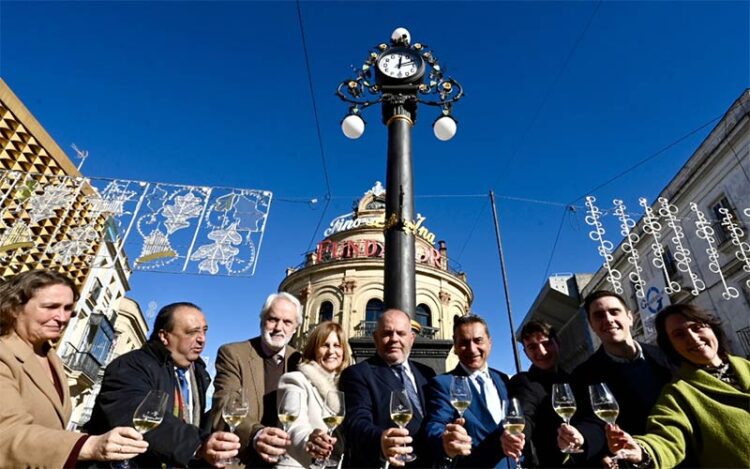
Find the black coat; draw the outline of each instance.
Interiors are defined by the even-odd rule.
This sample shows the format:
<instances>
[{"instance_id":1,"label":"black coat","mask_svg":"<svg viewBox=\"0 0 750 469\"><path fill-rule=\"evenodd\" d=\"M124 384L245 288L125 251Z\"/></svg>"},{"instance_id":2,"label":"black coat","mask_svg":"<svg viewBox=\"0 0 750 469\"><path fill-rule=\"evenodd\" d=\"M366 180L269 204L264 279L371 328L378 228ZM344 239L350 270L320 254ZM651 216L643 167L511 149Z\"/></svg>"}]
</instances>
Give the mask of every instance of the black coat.
<instances>
[{"instance_id":1,"label":"black coat","mask_svg":"<svg viewBox=\"0 0 750 469\"><path fill-rule=\"evenodd\" d=\"M94 406L91 418L84 428L89 434L102 434L118 426L133 426L133 414L140 403L151 389L165 391L169 396L167 412L161 424L153 430L146 433L144 437L149 444L148 451L136 458L136 463L142 468L160 467L162 463L172 466L185 467L194 465L193 456L203 440L208 437L210 423L205 413L206 390L211 380L205 368L205 364L200 359L192 364L198 388L198 396L203 415L201 419L202 429L174 417L173 412L177 382L174 370L174 364L168 351L159 341L149 341L140 349L129 352L115 359L107 366L99 393Z\"/></svg>"},{"instance_id":2,"label":"black coat","mask_svg":"<svg viewBox=\"0 0 750 469\"><path fill-rule=\"evenodd\" d=\"M606 383L619 405L618 425L627 432L634 435L645 433L647 418L663 387L671 381L673 373L677 368L676 364L670 361L661 349L653 345L640 343L645 360L637 360L626 363L619 363L609 357L602 346L588 359L576 368L573 373L573 381L578 409L571 423L583 434L585 440L584 453L576 457L576 461L585 465L600 465L602 457L609 454L604 429L604 422L596 417L591 406L588 388L589 384ZM650 369L649 376L639 370Z\"/></svg>"},{"instance_id":3,"label":"black coat","mask_svg":"<svg viewBox=\"0 0 750 469\"><path fill-rule=\"evenodd\" d=\"M380 438L383 431L396 425L390 420L390 391L403 389L402 383L382 358L377 355L358 364L345 369L339 381L339 387L346 395L346 417L343 424L348 447L344 467L352 467L373 468L382 466ZM423 448L423 416L416 413L406 428L414 439L415 454L419 458L409 467L431 467L431 457ZM422 410L426 409L425 389L429 378L435 376L435 372L428 366L409 360L409 365L416 381L416 386L421 402Z\"/></svg>"},{"instance_id":4,"label":"black coat","mask_svg":"<svg viewBox=\"0 0 750 469\"><path fill-rule=\"evenodd\" d=\"M553 371L546 371L532 365L528 372L523 372L516 375L510 380L510 395L520 399L526 419L525 433L527 444L524 452L528 461L524 466L554 468L562 466L565 455L559 449L557 445L557 431L563 420L554 411L551 398L553 384L570 382L570 375L563 370Z\"/></svg>"}]
</instances>

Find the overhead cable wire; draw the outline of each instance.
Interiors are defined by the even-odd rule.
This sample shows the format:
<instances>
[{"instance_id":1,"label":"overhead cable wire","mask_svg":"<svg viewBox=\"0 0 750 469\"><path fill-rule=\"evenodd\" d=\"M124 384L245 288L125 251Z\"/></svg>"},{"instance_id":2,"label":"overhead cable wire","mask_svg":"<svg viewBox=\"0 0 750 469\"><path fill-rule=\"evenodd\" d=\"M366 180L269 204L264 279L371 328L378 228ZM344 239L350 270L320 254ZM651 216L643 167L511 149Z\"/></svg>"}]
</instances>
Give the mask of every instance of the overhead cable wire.
<instances>
[{"instance_id":1,"label":"overhead cable wire","mask_svg":"<svg viewBox=\"0 0 750 469\"><path fill-rule=\"evenodd\" d=\"M523 146L529 133L535 125L537 120L560 80L577 49L585 36L602 4L602 0L599 0L594 8L583 29L576 39L552 82L545 93L540 104L536 109L529 123L523 132L517 144L500 172L501 176L507 174L507 170Z\"/></svg>"},{"instance_id":2,"label":"overhead cable wire","mask_svg":"<svg viewBox=\"0 0 750 469\"><path fill-rule=\"evenodd\" d=\"M588 195L593 193L636 169L651 160L659 156L668 150L682 142L720 119L721 119L722 115L715 117L698 127L690 131L676 140L670 143L656 152L637 162L637 163L602 183L587 191L571 201L570 205Z\"/></svg>"},{"instance_id":3,"label":"overhead cable wire","mask_svg":"<svg viewBox=\"0 0 750 469\"><path fill-rule=\"evenodd\" d=\"M458 254L456 258L456 262L460 262L460 260L473 235L473 234L477 227L479 221L482 217L488 206L487 204L482 204L479 211L478 210L477 216L471 228L468 233L467 237ZM485 193L483 197L488 197Z\"/></svg>"},{"instance_id":4,"label":"overhead cable wire","mask_svg":"<svg viewBox=\"0 0 750 469\"><path fill-rule=\"evenodd\" d=\"M307 79L309 87L312 105L321 160L322 167L325 179L326 189L326 203L307 250L311 248L328 207L332 196L331 187L327 166L317 105L315 95L309 56L303 22L300 0L296 0L296 5L297 15L307 74Z\"/></svg>"},{"instance_id":5,"label":"overhead cable wire","mask_svg":"<svg viewBox=\"0 0 750 469\"><path fill-rule=\"evenodd\" d=\"M548 277L550 269L554 254L556 250L561 233L563 228L566 215L570 207L566 207L563 211L562 214L555 239L553 245L550 256L547 263L544 274L542 283L544 283Z\"/></svg>"}]
</instances>

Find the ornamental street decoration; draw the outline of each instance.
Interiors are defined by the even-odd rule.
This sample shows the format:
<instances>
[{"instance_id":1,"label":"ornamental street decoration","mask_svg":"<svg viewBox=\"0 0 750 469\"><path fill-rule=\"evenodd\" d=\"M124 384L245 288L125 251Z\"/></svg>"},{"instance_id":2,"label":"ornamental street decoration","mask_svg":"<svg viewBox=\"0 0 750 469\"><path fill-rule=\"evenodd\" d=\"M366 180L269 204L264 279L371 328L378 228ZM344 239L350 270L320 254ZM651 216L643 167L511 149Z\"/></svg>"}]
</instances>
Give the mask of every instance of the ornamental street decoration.
<instances>
[{"instance_id":1,"label":"ornamental street decoration","mask_svg":"<svg viewBox=\"0 0 750 469\"><path fill-rule=\"evenodd\" d=\"M628 280L635 294L645 306L659 289L653 286L655 278L645 280L643 268L650 263L661 278L657 283L663 283L663 292L669 296L685 291L696 297L713 286L718 287L724 300L730 300L740 297L740 290L727 280L740 269L745 273L745 286L750 289L750 245L747 241L745 225L732 209L725 207L714 208L708 216L695 202L690 202L687 209L680 213L680 208L662 196L651 206L645 198L639 198L639 205L643 212L640 221L636 222L621 199L613 199L613 208L604 210L597 206L595 197L589 195L585 201L587 212L585 223L592 227L588 235L591 240L597 243L597 251L602 258L607 282L616 293L623 294L623 277ZM604 220L610 214L618 219L622 240L618 247L606 237ZM742 210L745 217L750 218L750 207ZM707 270L695 258L706 259ZM627 269L627 276L622 275Z\"/></svg>"},{"instance_id":2,"label":"ornamental street decoration","mask_svg":"<svg viewBox=\"0 0 750 469\"><path fill-rule=\"evenodd\" d=\"M113 266L123 256L128 259L133 270L214 275L249 276L254 274L273 195L267 191L247 189L182 185L130 180L58 176L0 170L0 267L7 267L33 256L52 269L55 263L64 266L82 262L98 267ZM108 253L101 248L105 241L112 248Z\"/></svg>"}]
</instances>

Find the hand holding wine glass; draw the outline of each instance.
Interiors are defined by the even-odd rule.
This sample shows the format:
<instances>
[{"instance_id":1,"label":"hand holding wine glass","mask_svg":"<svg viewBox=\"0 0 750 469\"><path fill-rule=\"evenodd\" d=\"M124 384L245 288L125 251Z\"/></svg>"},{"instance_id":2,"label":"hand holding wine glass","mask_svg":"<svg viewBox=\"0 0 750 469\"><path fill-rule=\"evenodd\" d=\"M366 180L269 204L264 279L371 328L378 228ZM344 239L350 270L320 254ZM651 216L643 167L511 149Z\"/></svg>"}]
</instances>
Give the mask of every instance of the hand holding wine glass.
<instances>
[{"instance_id":1,"label":"hand holding wine glass","mask_svg":"<svg viewBox=\"0 0 750 469\"><path fill-rule=\"evenodd\" d=\"M345 407L344 392L332 390L328 392L325 399L328 415L323 418L323 420L327 428L327 436L331 437L336 428L343 423L345 415ZM333 461L330 457L332 450L331 450L325 459L316 459L314 464L318 466L326 467L338 464L338 461Z\"/></svg>"},{"instance_id":2,"label":"hand holding wine glass","mask_svg":"<svg viewBox=\"0 0 750 469\"><path fill-rule=\"evenodd\" d=\"M503 420L503 427L506 432L511 435L523 435L523 431L525 427L525 419L521 404L517 398L512 398L507 402L505 416ZM515 457L516 465L517 469L522 469L520 463L520 456Z\"/></svg>"},{"instance_id":3,"label":"hand holding wine glass","mask_svg":"<svg viewBox=\"0 0 750 469\"><path fill-rule=\"evenodd\" d=\"M577 406L574 394L568 383L557 383L553 385L552 394L552 404L555 411L564 421L564 425L569 426L571 419L576 412ZM560 451L564 453L581 453L583 450L577 445L572 443Z\"/></svg>"},{"instance_id":4,"label":"hand holding wine glass","mask_svg":"<svg viewBox=\"0 0 750 469\"><path fill-rule=\"evenodd\" d=\"M279 390L281 394L278 407L278 418L284 432L288 433L291 426L296 420L300 413L302 399L302 395L300 391L292 389L285 390ZM290 459L288 455L284 454L278 461L282 461Z\"/></svg>"},{"instance_id":5,"label":"hand holding wine glass","mask_svg":"<svg viewBox=\"0 0 750 469\"><path fill-rule=\"evenodd\" d=\"M589 386L589 392L593 411L595 415L610 426L614 426L619 413L619 406L615 398L605 383L597 383ZM621 459L621 455L617 452L614 452L613 460Z\"/></svg>"},{"instance_id":6,"label":"hand holding wine glass","mask_svg":"<svg viewBox=\"0 0 750 469\"><path fill-rule=\"evenodd\" d=\"M450 399L451 405L455 408L458 413L460 418L462 419L465 411L471 405L472 397L472 393L468 377L464 376L457 376L453 375L451 380L450 393Z\"/></svg>"},{"instance_id":7,"label":"hand holding wine glass","mask_svg":"<svg viewBox=\"0 0 750 469\"><path fill-rule=\"evenodd\" d=\"M392 391L390 397L390 413L392 421L397 424L398 428L404 429L412 419L413 411L411 403L406 390ZM408 463L413 461L416 459L416 455L411 453L407 454L402 454L396 458L401 462Z\"/></svg>"},{"instance_id":8,"label":"hand holding wine glass","mask_svg":"<svg viewBox=\"0 0 750 469\"><path fill-rule=\"evenodd\" d=\"M142 435L155 428L162 422L167 408L168 396L165 392L158 390L151 390L141 402L134 412L133 419L134 428ZM132 460L124 460L113 466L119 469L125 469L136 468L137 466Z\"/></svg>"},{"instance_id":9,"label":"hand holding wine glass","mask_svg":"<svg viewBox=\"0 0 750 469\"><path fill-rule=\"evenodd\" d=\"M234 433L236 429L244 420L249 410L249 404L244 394L244 390L241 389L235 393L226 401L222 410L222 417L229 427L230 432ZM222 462L226 465L241 463L237 457L233 457Z\"/></svg>"}]
</instances>

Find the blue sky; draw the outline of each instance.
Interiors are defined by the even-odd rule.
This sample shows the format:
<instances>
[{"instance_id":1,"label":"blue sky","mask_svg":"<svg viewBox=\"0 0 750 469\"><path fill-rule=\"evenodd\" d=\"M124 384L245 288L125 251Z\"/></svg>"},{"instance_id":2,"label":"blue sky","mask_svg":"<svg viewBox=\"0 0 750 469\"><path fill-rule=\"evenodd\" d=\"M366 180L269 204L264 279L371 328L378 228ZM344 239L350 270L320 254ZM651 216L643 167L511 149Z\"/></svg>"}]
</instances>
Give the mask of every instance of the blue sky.
<instances>
[{"instance_id":1,"label":"blue sky","mask_svg":"<svg viewBox=\"0 0 750 469\"><path fill-rule=\"evenodd\" d=\"M338 127L347 107L332 94L339 82L351 76L351 65L360 66L370 47L387 40L396 26L409 28L413 40L430 45L448 74L462 83L467 95L453 109L460 125L455 139L439 143L431 132L434 110L422 107L413 133L416 209L466 273L475 293L474 311L488 317L496 344L490 364L508 372L514 369L488 197L425 197L431 195L497 194L515 322L520 323L549 273L595 271L600 264L581 211L565 212L564 206L592 193L607 207L616 196L635 208L638 196L654 197L684 163L713 126L709 124L616 181L592 192L594 188L722 115L750 82L750 7L741 2L300 2L313 88L311 96L296 2L0 2L0 74L66 152L72 142L91 153L82 171L89 176L273 190L274 200L255 276L238 278L135 273L130 295L145 307L150 302L194 301L206 310L210 327L207 354L212 357L220 344L257 335L259 305L282 281L286 267L299 264L312 239L320 241L323 230L314 233L325 204L307 204L306 199L325 200L327 189L322 161L326 163L332 199L321 225L350 210L352 200L385 178L386 136L377 108L368 109L366 133L357 141L346 140ZM319 141L313 99L320 128Z\"/></svg>"}]
</instances>

